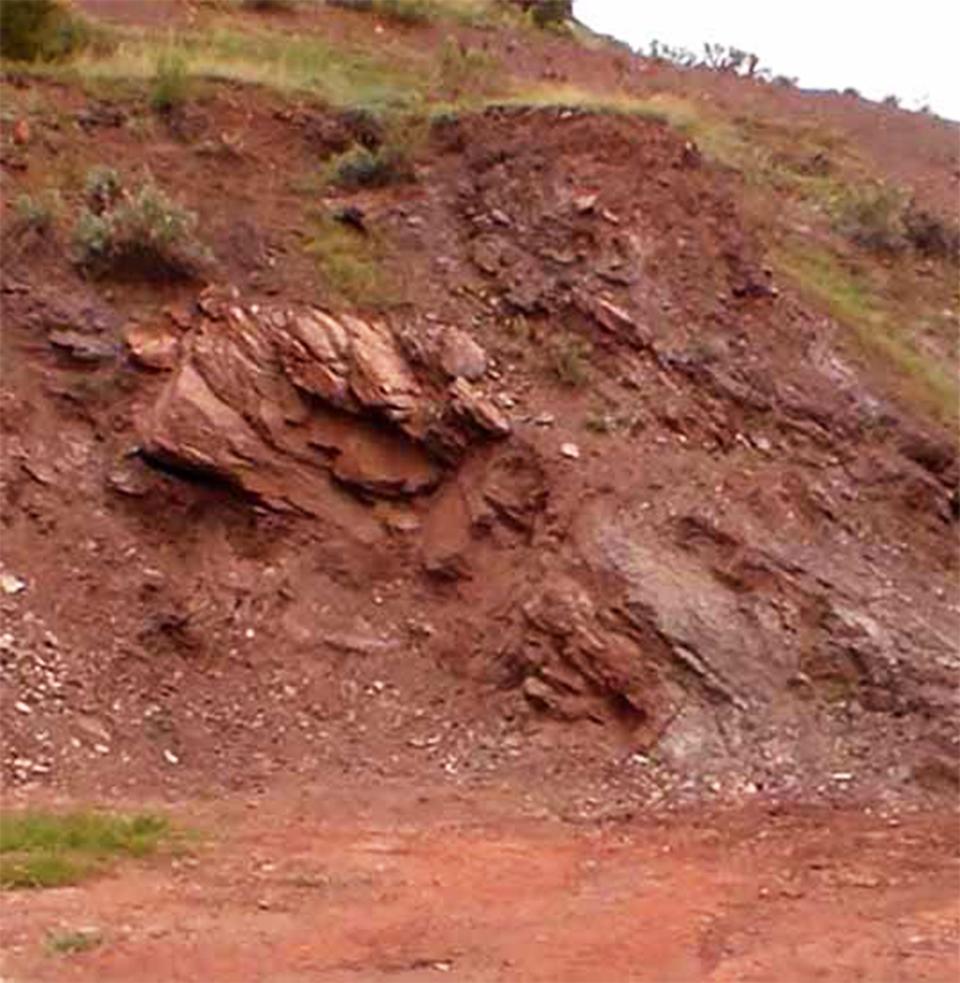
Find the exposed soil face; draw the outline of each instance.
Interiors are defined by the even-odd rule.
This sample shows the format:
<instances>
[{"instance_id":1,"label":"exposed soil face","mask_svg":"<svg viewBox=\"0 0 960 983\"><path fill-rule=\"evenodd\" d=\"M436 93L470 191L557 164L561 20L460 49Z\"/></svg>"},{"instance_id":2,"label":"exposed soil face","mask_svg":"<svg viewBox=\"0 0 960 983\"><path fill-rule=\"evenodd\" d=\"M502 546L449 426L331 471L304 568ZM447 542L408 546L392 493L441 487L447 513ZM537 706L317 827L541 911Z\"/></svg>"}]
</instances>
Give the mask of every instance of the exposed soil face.
<instances>
[{"instance_id":1,"label":"exposed soil face","mask_svg":"<svg viewBox=\"0 0 960 983\"><path fill-rule=\"evenodd\" d=\"M823 789L834 772L854 772L864 793L870 776L898 796L921 774L953 782L947 717L956 613L952 603L954 451L943 437L880 401L831 346L835 328L773 282L726 177L685 156L683 140L658 123L552 111L495 111L436 131L417 188L363 192L348 199L390 245L387 262L411 299L387 313L356 319L331 297L326 312L312 313L316 274L292 243L307 231L297 197L277 184L250 191L282 129L307 152L303 117L280 118L265 105L260 146L217 172L224 201L248 194L264 249L250 260L221 216L208 225L222 280L233 288L79 280L57 239L12 238L5 290L6 561L27 588L3 599L10 665L18 668L7 698L30 704L6 729L7 766L16 781L153 783L157 774L231 783L342 757L347 733L388 746L446 735L426 748L442 767L496 769L523 755L503 746L558 727L581 751L550 764L564 772L650 753L671 777L633 768L640 799L674 790ZM215 213L188 178L189 146L159 143L200 208ZM102 155L109 127L76 153ZM143 152L120 139L116 157Z\"/></svg>"},{"instance_id":2,"label":"exposed soil face","mask_svg":"<svg viewBox=\"0 0 960 983\"><path fill-rule=\"evenodd\" d=\"M135 103L91 99L74 85L16 79L4 87L14 116L47 99L58 107L23 140L3 121L2 526L0 752L9 803L157 802L211 837L197 859L131 869L83 888L3 898L7 975L27 979L418 979L444 973L463 979L949 979L957 959L953 805L957 791L957 460L954 436L898 398L852 354L839 325L772 272L769 230L755 220L742 180L659 121L561 109L497 108L438 119L417 149L414 181L359 192L317 188L315 173L370 120L236 86L214 86L181 114L144 121ZM197 280L86 279L73 264L68 228L38 232L10 221L15 196L57 185L71 213L88 167L108 161L132 182L145 163L192 210L217 261ZM903 166L853 103L715 79L714 98L826 118L938 207L950 189L941 122L880 110L892 134L916 130L921 148ZM690 77L547 40L515 52L518 71L585 84L684 89ZM350 300L314 258L326 221L376 265L368 295ZM58 963L40 953L44 932L77 922L109 926L109 945ZM324 10L288 23L351 39L370 27L360 15ZM101 0L95 13L141 23L144 5ZM151 5L150 18L164 24L195 15L189 5Z\"/></svg>"}]
</instances>

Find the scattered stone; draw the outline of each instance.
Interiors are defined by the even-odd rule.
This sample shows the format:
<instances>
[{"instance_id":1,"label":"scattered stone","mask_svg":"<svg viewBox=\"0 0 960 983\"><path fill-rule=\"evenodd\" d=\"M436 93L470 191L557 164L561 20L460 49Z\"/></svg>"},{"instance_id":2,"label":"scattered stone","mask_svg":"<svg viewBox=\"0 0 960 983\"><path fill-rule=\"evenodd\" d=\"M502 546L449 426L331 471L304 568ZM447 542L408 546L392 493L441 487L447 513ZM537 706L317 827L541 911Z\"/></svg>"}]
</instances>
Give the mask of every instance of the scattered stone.
<instances>
[{"instance_id":1,"label":"scattered stone","mask_svg":"<svg viewBox=\"0 0 960 983\"><path fill-rule=\"evenodd\" d=\"M135 455L122 457L108 473L107 482L110 488L124 495L132 497L142 497L148 494L155 480L155 474L143 461L140 457Z\"/></svg>"},{"instance_id":2,"label":"scattered stone","mask_svg":"<svg viewBox=\"0 0 960 983\"><path fill-rule=\"evenodd\" d=\"M176 754L166 748L163 752L163 756L166 762L172 765L178 764L180 759Z\"/></svg>"},{"instance_id":3,"label":"scattered stone","mask_svg":"<svg viewBox=\"0 0 960 983\"><path fill-rule=\"evenodd\" d=\"M27 704L21 701L17 701L14 705L16 710L21 713L27 715L32 714L32 708Z\"/></svg>"},{"instance_id":4,"label":"scattered stone","mask_svg":"<svg viewBox=\"0 0 960 983\"><path fill-rule=\"evenodd\" d=\"M543 412L534 417L533 420L534 425L540 427L551 427L555 422L555 415L549 412Z\"/></svg>"},{"instance_id":5,"label":"scattered stone","mask_svg":"<svg viewBox=\"0 0 960 983\"><path fill-rule=\"evenodd\" d=\"M756 448L763 453L769 454L772 450L772 444L766 437L762 436L753 438L753 443Z\"/></svg>"},{"instance_id":6,"label":"scattered stone","mask_svg":"<svg viewBox=\"0 0 960 983\"><path fill-rule=\"evenodd\" d=\"M573 201L574 206L577 212L581 214L587 214L593 212L598 200L598 194L586 194L575 197Z\"/></svg>"},{"instance_id":7,"label":"scattered stone","mask_svg":"<svg viewBox=\"0 0 960 983\"><path fill-rule=\"evenodd\" d=\"M485 397L465 380L459 378L450 387L451 406L457 414L467 419L483 432L495 437L507 437L511 432L511 424L503 413L498 410L490 399Z\"/></svg>"},{"instance_id":8,"label":"scattered stone","mask_svg":"<svg viewBox=\"0 0 960 983\"><path fill-rule=\"evenodd\" d=\"M133 324L124 331L124 338L134 362L147 369L158 371L169 371L175 367L179 351L179 339L171 332L160 326Z\"/></svg>"},{"instance_id":9,"label":"scattered stone","mask_svg":"<svg viewBox=\"0 0 960 983\"><path fill-rule=\"evenodd\" d=\"M13 140L16 145L22 146L28 144L31 138L31 128L29 122L26 118L20 118L15 123L13 129Z\"/></svg>"},{"instance_id":10,"label":"scattered stone","mask_svg":"<svg viewBox=\"0 0 960 983\"><path fill-rule=\"evenodd\" d=\"M70 329L51 331L48 335L48 342L53 347L77 361L84 362L99 362L113 360L117 354L117 347L113 342Z\"/></svg>"},{"instance_id":11,"label":"scattered stone","mask_svg":"<svg viewBox=\"0 0 960 983\"><path fill-rule=\"evenodd\" d=\"M5 572L0 575L0 588L6 595L15 595L25 590L27 585L24 581L12 574Z\"/></svg>"},{"instance_id":12,"label":"scattered stone","mask_svg":"<svg viewBox=\"0 0 960 983\"><path fill-rule=\"evenodd\" d=\"M470 335L456 328L448 328L444 333L441 344L441 365L445 372L453 378L463 378L469 381L476 381L484 375L488 366L488 359L485 351Z\"/></svg>"},{"instance_id":13,"label":"scattered stone","mask_svg":"<svg viewBox=\"0 0 960 983\"><path fill-rule=\"evenodd\" d=\"M580 450L577 444L571 443L565 443L561 445L560 451L563 456L569 459L579 459L580 455Z\"/></svg>"}]
</instances>

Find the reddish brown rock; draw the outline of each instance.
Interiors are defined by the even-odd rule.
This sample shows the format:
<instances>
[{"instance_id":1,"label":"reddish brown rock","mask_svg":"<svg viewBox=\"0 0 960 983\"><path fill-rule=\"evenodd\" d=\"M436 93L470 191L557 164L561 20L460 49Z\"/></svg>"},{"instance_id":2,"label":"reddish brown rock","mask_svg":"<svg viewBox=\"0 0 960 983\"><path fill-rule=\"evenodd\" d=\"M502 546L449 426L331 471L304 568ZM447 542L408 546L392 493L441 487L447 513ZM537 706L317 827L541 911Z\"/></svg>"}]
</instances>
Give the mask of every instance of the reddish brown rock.
<instances>
[{"instance_id":1,"label":"reddish brown rock","mask_svg":"<svg viewBox=\"0 0 960 983\"><path fill-rule=\"evenodd\" d=\"M483 348L466 333L456 328L448 328L444 333L441 343L440 359L442 368L451 378L462 378L472 382L482 378L487 369L487 356Z\"/></svg>"},{"instance_id":2,"label":"reddish brown rock","mask_svg":"<svg viewBox=\"0 0 960 983\"><path fill-rule=\"evenodd\" d=\"M141 325L133 324L124 331L124 339L134 362L145 368L160 371L169 371L175 367L179 352L179 338L164 328L151 325Z\"/></svg>"},{"instance_id":3,"label":"reddish brown rock","mask_svg":"<svg viewBox=\"0 0 960 983\"><path fill-rule=\"evenodd\" d=\"M367 495L386 497L416 495L436 487L445 466L453 465L472 442L509 433L509 421L479 392L460 379L446 392L434 392L417 378L386 325L315 308L243 306L232 291L205 291L200 304L203 314L180 346L180 363L156 403L140 418L139 427L146 453L176 464L215 474L276 507L291 507L317 514L328 506L330 477ZM127 342L144 357L153 357L153 341L136 334Z\"/></svg>"}]
</instances>

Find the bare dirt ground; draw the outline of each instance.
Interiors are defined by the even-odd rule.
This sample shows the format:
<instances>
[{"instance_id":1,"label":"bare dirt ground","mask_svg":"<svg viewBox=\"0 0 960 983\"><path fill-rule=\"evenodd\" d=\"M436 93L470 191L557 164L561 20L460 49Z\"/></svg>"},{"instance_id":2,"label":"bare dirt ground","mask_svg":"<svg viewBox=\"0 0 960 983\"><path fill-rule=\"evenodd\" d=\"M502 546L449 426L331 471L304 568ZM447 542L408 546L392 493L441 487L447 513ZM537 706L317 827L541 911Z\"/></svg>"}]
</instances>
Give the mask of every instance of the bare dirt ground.
<instances>
[{"instance_id":1,"label":"bare dirt ground","mask_svg":"<svg viewBox=\"0 0 960 983\"><path fill-rule=\"evenodd\" d=\"M955 817L921 812L896 818L869 810L751 808L729 812L703 811L623 823L567 823L495 788L465 795L441 788L339 785L326 790L289 788L258 797L183 804L172 811L203 837L189 855L122 870L82 887L2 897L4 979L82 981L318 981L385 980L700 981L923 981L939 983L955 979L960 932ZM53 955L44 946L49 933L96 927L103 941L89 952Z\"/></svg>"},{"instance_id":2,"label":"bare dirt ground","mask_svg":"<svg viewBox=\"0 0 960 983\"><path fill-rule=\"evenodd\" d=\"M198 834L186 853L126 865L79 887L0 895L2 981L466 980L553 981L950 981L960 972L960 871L957 866L957 465L955 436L916 410L851 351L842 327L769 266L775 226L758 222L740 174L700 159L665 123L588 112L493 109L436 126L416 158L416 182L353 192L317 187L317 169L358 136L348 113L236 85L210 86L176 118L156 119L136 96L97 97L68 82L9 77L1 133L4 219L18 194L57 189L66 211L47 234L5 232L0 430L4 594L0 598L0 752L6 809L30 805L156 808ZM671 93L763 125L807 124L840 133L879 176L903 182L931 208L956 204L956 127L838 94L814 95L575 48L561 40L429 25L417 31L388 24L375 37L438 46L449 32L496 54L520 77L643 96ZM219 262L208 282L90 281L71 262L69 230L89 168L108 162L132 185L146 163L191 211ZM318 395L281 360L285 325L312 306L365 317L350 356L380 384L339 403ZM343 303L307 248L322 214L357 208L372 237L388 246L379 274L405 285L398 300ZM384 392L445 416L462 373L445 367L448 348L483 362L473 382L481 420L508 420L510 435L452 433L454 449L380 405ZM202 15L204 5L85 0L90 14L163 30ZM322 7L276 23L355 43L370 39L370 19ZM952 290L954 267L903 261L910 316ZM103 938L87 952L51 954L50 934L92 928ZM191 431L189 379L211 379L210 420ZM291 441L333 422L350 438L307 454ZM256 382L236 342L242 317L263 357ZM427 461L435 485L396 490ZM145 336L168 346L155 364L136 351ZM240 315L213 309L236 286ZM953 345L947 308L933 341ZM16 140L17 118L30 119L29 139ZM829 235L824 215L803 236Z\"/></svg>"}]
</instances>

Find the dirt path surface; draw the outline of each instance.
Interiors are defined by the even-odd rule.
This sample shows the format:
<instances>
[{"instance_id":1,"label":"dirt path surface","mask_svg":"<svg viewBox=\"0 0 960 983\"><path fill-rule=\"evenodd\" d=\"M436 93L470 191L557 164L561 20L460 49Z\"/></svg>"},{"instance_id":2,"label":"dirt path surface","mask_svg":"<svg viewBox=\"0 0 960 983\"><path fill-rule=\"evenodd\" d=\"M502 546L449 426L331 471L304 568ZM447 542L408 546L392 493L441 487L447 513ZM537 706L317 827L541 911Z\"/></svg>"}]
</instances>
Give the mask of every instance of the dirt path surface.
<instances>
[{"instance_id":1,"label":"dirt path surface","mask_svg":"<svg viewBox=\"0 0 960 983\"><path fill-rule=\"evenodd\" d=\"M4 980L195 981L450 980L716 981L948 981L957 975L959 902L955 817L941 813L893 817L862 811L755 809L695 816L690 814L606 825L566 823L494 793L413 792L388 785L380 789L298 793L180 807L173 813L202 833L202 843L187 856L124 869L84 887L3 896ZM52 933L98 928L104 940L90 952L51 955L44 942Z\"/></svg>"}]
</instances>

